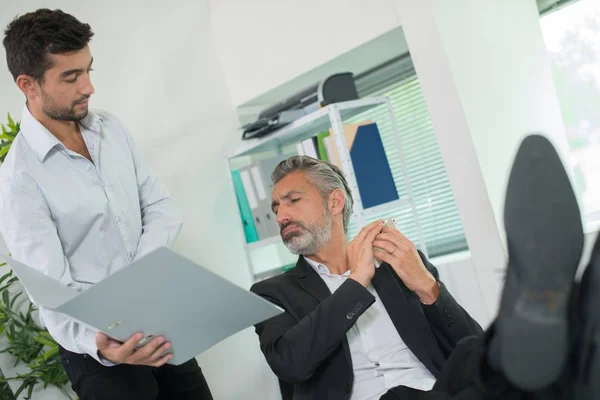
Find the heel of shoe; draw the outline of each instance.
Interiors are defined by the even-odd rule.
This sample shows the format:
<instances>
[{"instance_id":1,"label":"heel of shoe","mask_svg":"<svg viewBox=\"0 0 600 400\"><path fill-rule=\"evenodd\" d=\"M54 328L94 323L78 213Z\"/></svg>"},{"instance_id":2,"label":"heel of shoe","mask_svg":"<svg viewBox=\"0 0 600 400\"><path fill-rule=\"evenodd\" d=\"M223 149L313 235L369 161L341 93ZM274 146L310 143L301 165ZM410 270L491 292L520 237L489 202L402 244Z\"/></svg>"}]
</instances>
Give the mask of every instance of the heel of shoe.
<instances>
[{"instance_id":1,"label":"heel of shoe","mask_svg":"<svg viewBox=\"0 0 600 400\"><path fill-rule=\"evenodd\" d=\"M516 386L524 390L533 391L546 387L555 381L561 373L565 365L568 345L568 338L569 330L566 321L553 321L545 323L533 322L529 319L514 315L501 328L504 332L500 332L500 337L507 338L513 336L521 339L521 346L501 346L501 364L508 380Z\"/></svg>"}]
</instances>

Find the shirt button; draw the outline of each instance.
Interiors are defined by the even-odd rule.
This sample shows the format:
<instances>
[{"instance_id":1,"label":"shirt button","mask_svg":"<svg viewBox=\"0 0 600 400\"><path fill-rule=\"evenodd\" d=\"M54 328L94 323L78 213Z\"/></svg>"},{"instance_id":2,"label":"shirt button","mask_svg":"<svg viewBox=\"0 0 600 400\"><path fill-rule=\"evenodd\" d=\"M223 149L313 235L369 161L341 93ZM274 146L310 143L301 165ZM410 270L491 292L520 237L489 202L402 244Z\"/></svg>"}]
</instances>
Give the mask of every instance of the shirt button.
<instances>
[{"instance_id":1,"label":"shirt button","mask_svg":"<svg viewBox=\"0 0 600 400\"><path fill-rule=\"evenodd\" d=\"M351 313L347 313L346 317L347 317L348 320L351 320L353 318L353 314Z\"/></svg>"}]
</instances>

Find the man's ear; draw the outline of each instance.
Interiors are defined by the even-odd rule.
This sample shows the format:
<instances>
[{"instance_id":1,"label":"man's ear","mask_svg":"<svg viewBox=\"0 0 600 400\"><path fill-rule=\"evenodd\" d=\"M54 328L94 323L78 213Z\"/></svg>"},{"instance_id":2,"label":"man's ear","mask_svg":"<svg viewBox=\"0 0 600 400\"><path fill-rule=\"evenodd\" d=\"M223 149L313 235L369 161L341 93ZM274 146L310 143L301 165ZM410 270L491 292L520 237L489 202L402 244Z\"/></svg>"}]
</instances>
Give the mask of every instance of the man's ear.
<instances>
[{"instance_id":1,"label":"man's ear","mask_svg":"<svg viewBox=\"0 0 600 400\"><path fill-rule=\"evenodd\" d=\"M335 215L342 214L344 209L345 201L345 195L342 190L338 188L331 193L329 197L329 205L331 213L335 216Z\"/></svg>"},{"instance_id":2,"label":"man's ear","mask_svg":"<svg viewBox=\"0 0 600 400\"><path fill-rule=\"evenodd\" d=\"M39 83L31 76L25 74L21 74L16 78L16 83L18 87L27 98L34 97L38 92Z\"/></svg>"}]
</instances>

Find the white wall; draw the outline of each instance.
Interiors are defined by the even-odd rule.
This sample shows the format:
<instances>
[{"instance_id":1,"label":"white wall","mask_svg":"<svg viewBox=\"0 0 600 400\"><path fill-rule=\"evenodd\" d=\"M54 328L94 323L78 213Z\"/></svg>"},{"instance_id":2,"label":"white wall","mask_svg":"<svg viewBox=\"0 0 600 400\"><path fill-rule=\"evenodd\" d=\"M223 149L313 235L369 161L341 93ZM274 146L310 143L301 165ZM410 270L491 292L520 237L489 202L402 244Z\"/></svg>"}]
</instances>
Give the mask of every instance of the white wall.
<instances>
[{"instance_id":1,"label":"white wall","mask_svg":"<svg viewBox=\"0 0 600 400\"><path fill-rule=\"evenodd\" d=\"M48 5L75 14L80 20L90 23L96 35L90 45L95 59L93 77L96 92L90 106L110 110L125 122L157 173L169 187L176 203L183 213L184 227L177 246L182 254L200 263L242 287L250 287L250 275L242 250L242 232L237 219L222 150L238 141L236 129L238 122L225 83L213 42L206 1L192 0L166 3L156 0L142 3L113 0L97 3L64 0L48 1L37 0L25 2L4 2L0 22L3 28L14 15ZM258 339L251 328L226 340L198 357L215 399L246 399L249 393L265 399L278 399L278 386L258 347ZM0 67L0 116L8 110L20 117L23 101L2 60Z\"/></svg>"},{"instance_id":2,"label":"white wall","mask_svg":"<svg viewBox=\"0 0 600 400\"><path fill-rule=\"evenodd\" d=\"M466 251L429 260L435 265L439 272L441 281L445 284L448 290L462 307L484 328L488 326L492 319L487 309L478 279L478 274L469 251Z\"/></svg>"},{"instance_id":3,"label":"white wall","mask_svg":"<svg viewBox=\"0 0 600 400\"><path fill-rule=\"evenodd\" d=\"M233 103L238 106L360 45L398 26L398 19L393 0L303 0L262 0L258 1L236 0L209 0L213 34Z\"/></svg>"},{"instance_id":4,"label":"white wall","mask_svg":"<svg viewBox=\"0 0 600 400\"><path fill-rule=\"evenodd\" d=\"M459 0L452 2L440 0L397 0L398 9L416 71L419 77L462 219L466 235L490 313L495 314L502 282L503 271L506 264L503 240L503 209L506 184L515 153L523 137L531 132L542 132L553 142L565 160L568 149L549 61L541 33L537 6L534 0L510 0L499 2L482 2L478 0Z\"/></svg>"},{"instance_id":5,"label":"white wall","mask_svg":"<svg viewBox=\"0 0 600 400\"><path fill-rule=\"evenodd\" d=\"M513 158L519 143L528 133L541 132L552 141L569 168L568 155L569 149L548 56L539 23L539 15L536 2L532 0L511 0L497 3L492 9L479 0L464 0L452 3L441 0L434 0L435 19L442 36L448 58L477 153L489 196L498 224L502 226L504 194Z\"/></svg>"}]
</instances>

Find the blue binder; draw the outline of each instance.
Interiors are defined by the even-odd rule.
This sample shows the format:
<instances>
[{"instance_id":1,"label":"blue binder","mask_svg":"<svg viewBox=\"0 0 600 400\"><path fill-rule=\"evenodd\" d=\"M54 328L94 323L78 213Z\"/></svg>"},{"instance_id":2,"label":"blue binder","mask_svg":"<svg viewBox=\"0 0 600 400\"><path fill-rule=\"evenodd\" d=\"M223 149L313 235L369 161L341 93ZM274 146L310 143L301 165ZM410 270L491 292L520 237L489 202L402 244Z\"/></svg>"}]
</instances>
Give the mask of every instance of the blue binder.
<instances>
[{"instance_id":1,"label":"blue binder","mask_svg":"<svg viewBox=\"0 0 600 400\"><path fill-rule=\"evenodd\" d=\"M354 140L350 150L350 154L361 199L363 204L363 208L366 209L400 199L397 190L378 129L375 123L358 126Z\"/></svg>"}]
</instances>

